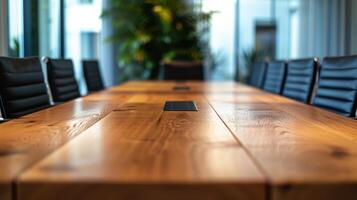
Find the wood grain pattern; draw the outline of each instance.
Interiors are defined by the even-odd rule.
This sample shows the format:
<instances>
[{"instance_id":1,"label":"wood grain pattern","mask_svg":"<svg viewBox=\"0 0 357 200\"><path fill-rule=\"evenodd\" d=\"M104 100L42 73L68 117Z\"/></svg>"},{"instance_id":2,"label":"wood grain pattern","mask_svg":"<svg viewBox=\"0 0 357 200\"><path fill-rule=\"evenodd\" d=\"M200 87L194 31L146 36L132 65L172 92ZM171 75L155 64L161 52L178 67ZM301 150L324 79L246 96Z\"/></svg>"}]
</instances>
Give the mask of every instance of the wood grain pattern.
<instances>
[{"instance_id":1,"label":"wood grain pattern","mask_svg":"<svg viewBox=\"0 0 357 200\"><path fill-rule=\"evenodd\" d=\"M125 83L118 87L113 87L107 91L115 94L119 92L124 93L181 93L185 94L196 93L224 93L237 91L242 92L254 92L254 91L244 86L230 81L214 82L187 81L183 82L167 81L131 81ZM172 89L177 86L181 87L183 86L188 87L191 89L187 91L176 91Z\"/></svg>"},{"instance_id":2,"label":"wood grain pattern","mask_svg":"<svg viewBox=\"0 0 357 200\"><path fill-rule=\"evenodd\" d=\"M82 132L113 110L115 106L107 103L76 100L25 116L21 118L4 123L0 125L0 164L1 168L0 173L0 200L9 199L12 192L11 185L19 174L27 168Z\"/></svg>"},{"instance_id":3,"label":"wood grain pattern","mask_svg":"<svg viewBox=\"0 0 357 200\"><path fill-rule=\"evenodd\" d=\"M127 99L126 103L141 103L143 104L148 103L153 104L153 103L165 105L163 104L167 101L192 101L204 103L208 103L204 95L196 93L197 94L190 94L188 95L184 93L166 93L152 94L148 94L142 93L144 94L136 94Z\"/></svg>"},{"instance_id":4,"label":"wood grain pattern","mask_svg":"<svg viewBox=\"0 0 357 200\"><path fill-rule=\"evenodd\" d=\"M357 199L357 121L350 119L301 103L240 84L229 82L218 83L158 81L135 81L81 98L76 104L78 108L72 103L62 105L55 111L42 111L0 126L0 166L5 166L5 171L0 171L0 199L11 194L11 183L16 178L18 200L35 199L187 199L270 199L274 200ZM194 100L198 103L199 112L163 112L162 107L167 100ZM189 86L191 91L173 91L174 86ZM103 118L102 114L88 117L98 109L110 113ZM72 138L80 132L71 132L78 129L82 130L79 136L67 143ZM2 135L3 129L10 133ZM50 151L54 153L46 157Z\"/></svg>"},{"instance_id":5,"label":"wood grain pattern","mask_svg":"<svg viewBox=\"0 0 357 200\"><path fill-rule=\"evenodd\" d=\"M267 176L272 186L271 194L273 199L317 199L317 197L324 197L321 199L356 199L357 191L357 121L350 119L279 96L256 90L255 92L241 94L233 93L208 95L209 102L243 145L257 161Z\"/></svg>"},{"instance_id":6,"label":"wood grain pattern","mask_svg":"<svg viewBox=\"0 0 357 200\"><path fill-rule=\"evenodd\" d=\"M129 98L132 97L132 94L121 93L115 92L110 89L109 89L107 90L106 90L99 92L92 93L89 95L82 97L81 100L86 101L92 101L106 103L116 104L120 104L124 102Z\"/></svg>"},{"instance_id":7,"label":"wood grain pattern","mask_svg":"<svg viewBox=\"0 0 357 200\"><path fill-rule=\"evenodd\" d=\"M197 95L190 98L197 100L199 112L162 112L164 100L169 97L175 99L188 98L181 95L165 94L166 95L141 94L132 97L125 105L120 107L76 138L37 164L21 176L19 180L19 199L23 200L36 199L52 199L60 195L62 199L99 199L211 199L265 199L265 181L264 177L240 145L206 102L202 96Z\"/></svg>"}]
</instances>

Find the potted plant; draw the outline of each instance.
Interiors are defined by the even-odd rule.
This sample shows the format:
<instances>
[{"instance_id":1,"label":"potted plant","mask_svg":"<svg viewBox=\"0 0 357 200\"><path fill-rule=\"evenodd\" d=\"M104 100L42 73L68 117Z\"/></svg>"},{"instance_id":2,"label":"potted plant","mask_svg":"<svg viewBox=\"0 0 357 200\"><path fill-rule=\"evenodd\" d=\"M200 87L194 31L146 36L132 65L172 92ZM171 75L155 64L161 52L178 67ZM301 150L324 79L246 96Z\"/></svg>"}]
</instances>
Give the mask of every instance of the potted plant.
<instances>
[{"instance_id":1,"label":"potted plant","mask_svg":"<svg viewBox=\"0 0 357 200\"><path fill-rule=\"evenodd\" d=\"M185 0L111 0L111 8L103 12L103 17L111 17L114 29L114 34L107 41L118 45L118 61L119 65L122 69L122 80L133 79L156 79L159 75L159 69L161 61L180 60L189 60L198 61L203 59L208 45L208 41L203 39L203 35L207 32L207 25L213 12L207 13L195 10L195 6Z\"/></svg>"},{"instance_id":2,"label":"potted plant","mask_svg":"<svg viewBox=\"0 0 357 200\"><path fill-rule=\"evenodd\" d=\"M256 47L244 51L243 54L243 58L246 69L247 74L246 76L241 78L241 79L243 82L247 82L252 74L253 65L257 62L263 59L264 58L263 54L264 55L262 50L259 49L261 48Z\"/></svg>"}]
</instances>

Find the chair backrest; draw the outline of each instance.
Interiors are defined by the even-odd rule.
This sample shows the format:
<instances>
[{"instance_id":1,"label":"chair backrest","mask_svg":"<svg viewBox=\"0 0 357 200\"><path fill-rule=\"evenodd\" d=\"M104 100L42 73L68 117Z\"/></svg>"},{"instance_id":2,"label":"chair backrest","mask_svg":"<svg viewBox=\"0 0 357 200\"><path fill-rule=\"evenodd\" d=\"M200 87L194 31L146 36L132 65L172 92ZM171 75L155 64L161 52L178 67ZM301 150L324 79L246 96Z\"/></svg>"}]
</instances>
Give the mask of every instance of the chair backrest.
<instances>
[{"instance_id":1,"label":"chair backrest","mask_svg":"<svg viewBox=\"0 0 357 200\"><path fill-rule=\"evenodd\" d=\"M50 86L52 97L54 102L63 102L74 99L80 96L79 89L75 77L74 69L72 60L68 59L47 59L47 72L48 82Z\"/></svg>"},{"instance_id":2,"label":"chair backrest","mask_svg":"<svg viewBox=\"0 0 357 200\"><path fill-rule=\"evenodd\" d=\"M313 101L313 105L326 109L345 116L351 117L355 117L356 109L357 87L357 54L356 56L334 57L328 57L324 58L323 62L320 69L318 85L317 89L316 94Z\"/></svg>"},{"instance_id":3,"label":"chair backrest","mask_svg":"<svg viewBox=\"0 0 357 200\"><path fill-rule=\"evenodd\" d=\"M282 92L286 76L286 62L284 61L272 61L274 62L269 62L267 69L266 77L265 78L264 85L263 89L269 92L275 93L277 94L281 94Z\"/></svg>"},{"instance_id":4,"label":"chair backrest","mask_svg":"<svg viewBox=\"0 0 357 200\"><path fill-rule=\"evenodd\" d=\"M259 61L254 64L253 67L250 78L249 83L249 84L258 88L262 88L263 86L264 81L266 74L267 67L267 63L263 61Z\"/></svg>"},{"instance_id":5,"label":"chair backrest","mask_svg":"<svg viewBox=\"0 0 357 200\"><path fill-rule=\"evenodd\" d=\"M318 61L316 58L310 58L307 59L292 60L288 62L287 73L283 91L283 95L287 97L291 98L304 103L309 103L311 98L312 91L315 83Z\"/></svg>"},{"instance_id":6,"label":"chair backrest","mask_svg":"<svg viewBox=\"0 0 357 200\"><path fill-rule=\"evenodd\" d=\"M38 57L22 58L18 58L0 57L0 100L2 117L6 119L16 118L46 108L50 106L49 99L40 62Z\"/></svg>"},{"instance_id":7,"label":"chair backrest","mask_svg":"<svg viewBox=\"0 0 357 200\"><path fill-rule=\"evenodd\" d=\"M102 90L104 89L103 82L101 76L101 74L99 68L99 64L97 60L83 60L82 63L84 75L85 78L88 91L91 92Z\"/></svg>"},{"instance_id":8,"label":"chair backrest","mask_svg":"<svg viewBox=\"0 0 357 200\"><path fill-rule=\"evenodd\" d=\"M162 68L163 78L165 80L204 80L204 67L202 62L179 61L178 61L173 61L169 62L166 62L162 64Z\"/></svg>"}]
</instances>

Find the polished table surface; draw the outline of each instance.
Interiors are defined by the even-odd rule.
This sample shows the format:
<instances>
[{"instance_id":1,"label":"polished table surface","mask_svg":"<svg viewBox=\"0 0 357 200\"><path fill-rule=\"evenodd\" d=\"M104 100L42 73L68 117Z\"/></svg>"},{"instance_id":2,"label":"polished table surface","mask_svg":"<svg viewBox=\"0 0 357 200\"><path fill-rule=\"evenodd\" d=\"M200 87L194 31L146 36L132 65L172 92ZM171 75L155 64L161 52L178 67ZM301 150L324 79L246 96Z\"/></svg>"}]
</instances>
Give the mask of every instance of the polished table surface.
<instances>
[{"instance_id":1,"label":"polished table surface","mask_svg":"<svg viewBox=\"0 0 357 200\"><path fill-rule=\"evenodd\" d=\"M130 82L59 105L0 125L0 199L8 200L13 199L25 200L30 199L206 199L352 199L357 199L357 121L282 97L240 84L229 82L182 82L139 81ZM179 111L162 111L165 101L196 101L199 112Z\"/></svg>"}]
</instances>

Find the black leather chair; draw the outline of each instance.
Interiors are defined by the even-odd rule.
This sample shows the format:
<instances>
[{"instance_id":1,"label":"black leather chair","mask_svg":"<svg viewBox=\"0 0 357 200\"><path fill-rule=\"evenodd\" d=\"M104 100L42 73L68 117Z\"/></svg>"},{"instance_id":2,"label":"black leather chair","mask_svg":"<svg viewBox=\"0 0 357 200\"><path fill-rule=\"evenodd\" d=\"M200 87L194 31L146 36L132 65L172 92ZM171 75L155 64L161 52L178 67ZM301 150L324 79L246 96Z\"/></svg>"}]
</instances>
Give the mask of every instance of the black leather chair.
<instances>
[{"instance_id":1,"label":"black leather chair","mask_svg":"<svg viewBox=\"0 0 357 200\"><path fill-rule=\"evenodd\" d=\"M84 75L85 78L88 91L91 92L99 91L104 89L103 82L101 76L101 74L99 68L99 64L97 60L83 60L82 63Z\"/></svg>"},{"instance_id":2,"label":"black leather chair","mask_svg":"<svg viewBox=\"0 0 357 200\"><path fill-rule=\"evenodd\" d=\"M313 105L326 109L345 116L351 117L355 117L356 112L357 84L357 54L356 56L334 57L328 57L324 58L323 62L320 69L318 85L317 89L316 94L313 101Z\"/></svg>"},{"instance_id":3,"label":"black leather chair","mask_svg":"<svg viewBox=\"0 0 357 200\"><path fill-rule=\"evenodd\" d=\"M273 61L268 64L266 76L263 89L266 91L278 94L281 94L282 92L286 76L286 62L284 61Z\"/></svg>"},{"instance_id":4,"label":"black leather chair","mask_svg":"<svg viewBox=\"0 0 357 200\"><path fill-rule=\"evenodd\" d=\"M161 67L162 67L162 72L164 81L165 80L204 80L204 67L202 62L181 61L172 61L170 62L164 62Z\"/></svg>"},{"instance_id":5,"label":"black leather chair","mask_svg":"<svg viewBox=\"0 0 357 200\"><path fill-rule=\"evenodd\" d=\"M249 81L249 84L258 88L262 88L265 79L267 67L267 62L261 61L260 62L256 62L253 66L253 67Z\"/></svg>"},{"instance_id":6,"label":"black leather chair","mask_svg":"<svg viewBox=\"0 0 357 200\"><path fill-rule=\"evenodd\" d=\"M286 81L285 82L283 91L283 95L287 97L291 98L304 103L309 103L311 98L312 91L315 83L318 62L317 58L309 58L311 59L306 59L292 60L288 62L287 73Z\"/></svg>"},{"instance_id":7,"label":"black leather chair","mask_svg":"<svg viewBox=\"0 0 357 200\"><path fill-rule=\"evenodd\" d=\"M47 65L47 71L48 81L51 91L52 97L54 102L58 103L63 102L74 99L80 96L79 89L75 77L73 62L69 59L47 59L46 63Z\"/></svg>"},{"instance_id":8,"label":"black leather chair","mask_svg":"<svg viewBox=\"0 0 357 200\"><path fill-rule=\"evenodd\" d=\"M0 100L2 117L6 119L16 118L28 114L38 111L45 108L50 107L49 99L40 62L38 57L18 58L0 57Z\"/></svg>"}]
</instances>

